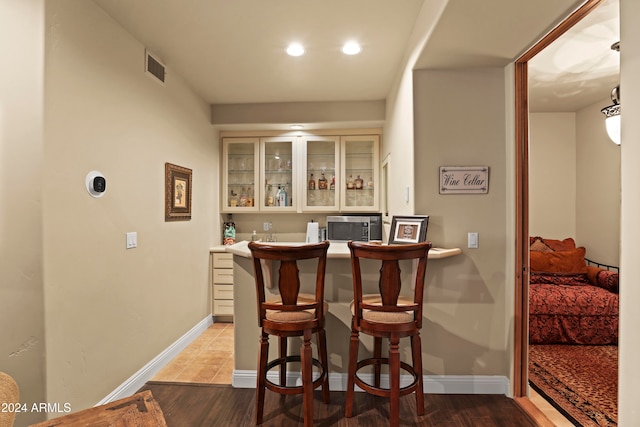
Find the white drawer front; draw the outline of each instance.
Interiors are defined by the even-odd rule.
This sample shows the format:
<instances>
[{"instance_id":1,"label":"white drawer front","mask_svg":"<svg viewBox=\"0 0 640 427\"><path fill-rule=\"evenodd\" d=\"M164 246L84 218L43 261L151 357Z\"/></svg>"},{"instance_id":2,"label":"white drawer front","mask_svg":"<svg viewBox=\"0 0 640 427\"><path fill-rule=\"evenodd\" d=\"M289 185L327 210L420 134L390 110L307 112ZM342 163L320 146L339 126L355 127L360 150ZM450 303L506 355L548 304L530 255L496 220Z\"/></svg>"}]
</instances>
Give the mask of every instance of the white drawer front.
<instances>
[{"instance_id":1,"label":"white drawer front","mask_svg":"<svg viewBox=\"0 0 640 427\"><path fill-rule=\"evenodd\" d=\"M233 270L227 269L220 269L216 268L213 272L213 278L215 284L233 284Z\"/></svg>"},{"instance_id":2,"label":"white drawer front","mask_svg":"<svg viewBox=\"0 0 640 427\"><path fill-rule=\"evenodd\" d=\"M213 253L213 260L214 268L233 268L233 254L227 253Z\"/></svg>"},{"instance_id":3,"label":"white drawer front","mask_svg":"<svg viewBox=\"0 0 640 427\"><path fill-rule=\"evenodd\" d=\"M218 300L221 299L228 300L232 300L233 298L233 285L216 285L218 284L214 285L213 293L214 299Z\"/></svg>"},{"instance_id":4,"label":"white drawer front","mask_svg":"<svg viewBox=\"0 0 640 427\"><path fill-rule=\"evenodd\" d=\"M233 315L233 301L231 300L214 300L214 315Z\"/></svg>"}]
</instances>

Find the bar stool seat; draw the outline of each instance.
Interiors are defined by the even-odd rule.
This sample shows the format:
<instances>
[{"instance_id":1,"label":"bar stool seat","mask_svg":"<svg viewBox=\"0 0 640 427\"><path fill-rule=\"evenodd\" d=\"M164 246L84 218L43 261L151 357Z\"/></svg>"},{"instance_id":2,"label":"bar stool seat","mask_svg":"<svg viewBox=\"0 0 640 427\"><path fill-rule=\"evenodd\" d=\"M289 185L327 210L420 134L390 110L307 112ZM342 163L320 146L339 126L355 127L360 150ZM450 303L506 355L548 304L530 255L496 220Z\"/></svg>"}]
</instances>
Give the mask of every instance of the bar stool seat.
<instances>
[{"instance_id":1,"label":"bar stool seat","mask_svg":"<svg viewBox=\"0 0 640 427\"><path fill-rule=\"evenodd\" d=\"M413 311L397 312L373 311L374 310L363 309L362 318L370 322L377 323L402 323L411 322L413 319ZM376 294L367 294L363 296L363 303L373 305L382 306L382 299L380 295ZM413 304L413 300L407 297L399 296L397 305L400 306L404 305L409 306ZM351 315L355 316L355 301L352 301L350 305Z\"/></svg>"},{"instance_id":2,"label":"bar stool seat","mask_svg":"<svg viewBox=\"0 0 640 427\"><path fill-rule=\"evenodd\" d=\"M266 310L266 318L269 320L283 322L294 322L299 321L312 320L315 316L314 310L310 309L311 310L293 311L271 310ZM299 304L308 304L314 302L315 296L310 294L300 293L297 300ZM275 305L282 304L281 298L273 298L268 301L269 304ZM324 310L325 314L328 310L328 303L323 301Z\"/></svg>"},{"instance_id":3,"label":"bar stool seat","mask_svg":"<svg viewBox=\"0 0 640 427\"><path fill-rule=\"evenodd\" d=\"M326 257L329 241L319 243L296 246L273 245L251 242L248 246L253 256L257 298L258 320L261 331L256 393L256 424L263 423L265 389L282 394L303 394L304 427L313 426L313 389L322 387L323 403L329 403L328 364L324 314L329 306L324 300L324 285L326 265ZM300 293L301 285L297 261L314 260L317 264L314 294ZM277 294L266 300L267 290L265 276L271 275L271 269L264 268L265 262L279 261L277 286L274 290ZM301 366L302 385L287 385L287 365L299 362ZM304 337L299 355L289 355L287 351L289 337ZM277 336L279 345L278 357L269 361L269 335ZM279 384L268 379L268 371L279 367ZM311 340L313 334L317 335L318 345L318 358L313 358ZM315 381L313 369L314 365L317 369Z\"/></svg>"},{"instance_id":4,"label":"bar stool seat","mask_svg":"<svg viewBox=\"0 0 640 427\"><path fill-rule=\"evenodd\" d=\"M351 304L352 319L345 407L345 415L348 419L354 415L354 389L356 384L365 392L375 395L389 398L389 419L391 427L399 426L399 397L415 392L418 415L424 415L424 404L422 370L422 356L420 332L422 325L424 279L426 274L427 258L431 246L430 242L402 245L378 245L349 241L348 245L351 253L354 299ZM367 259L381 262L378 286L379 294L363 294L361 259ZM400 264L400 260L417 260L417 268L411 296L400 295L402 286ZM359 340L360 332L374 337L373 357L358 358ZM412 360L411 364L400 360L399 343L401 338L410 337ZM358 375L359 371L368 366L374 366L373 385ZM389 387L381 387L381 368L385 364L389 370ZM407 372L412 377L411 384L400 387L400 370ZM390 343L388 357L382 357L382 338L388 339Z\"/></svg>"}]
</instances>

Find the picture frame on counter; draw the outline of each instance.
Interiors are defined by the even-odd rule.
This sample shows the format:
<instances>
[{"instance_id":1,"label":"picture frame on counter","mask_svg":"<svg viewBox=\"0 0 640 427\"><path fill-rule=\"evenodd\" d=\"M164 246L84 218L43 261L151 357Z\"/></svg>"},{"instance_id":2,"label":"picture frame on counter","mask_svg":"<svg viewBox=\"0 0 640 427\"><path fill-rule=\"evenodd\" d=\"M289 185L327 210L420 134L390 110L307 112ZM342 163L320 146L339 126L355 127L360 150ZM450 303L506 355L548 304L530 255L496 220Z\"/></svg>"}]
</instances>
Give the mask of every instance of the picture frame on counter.
<instances>
[{"instance_id":1,"label":"picture frame on counter","mask_svg":"<svg viewBox=\"0 0 640 427\"><path fill-rule=\"evenodd\" d=\"M389 240L389 244L406 244L417 243L426 241L426 238L429 216L424 215L422 216L393 216L392 219Z\"/></svg>"},{"instance_id":2,"label":"picture frame on counter","mask_svg":"<svg viewBox=\"0 0 640 427\"><path fill-rule=\"evenodd\" d=\"M165 221L186 221L191 219L192 205L192 170L184 167L169 163L165 163Z\"/></svg>"}]
</instances>

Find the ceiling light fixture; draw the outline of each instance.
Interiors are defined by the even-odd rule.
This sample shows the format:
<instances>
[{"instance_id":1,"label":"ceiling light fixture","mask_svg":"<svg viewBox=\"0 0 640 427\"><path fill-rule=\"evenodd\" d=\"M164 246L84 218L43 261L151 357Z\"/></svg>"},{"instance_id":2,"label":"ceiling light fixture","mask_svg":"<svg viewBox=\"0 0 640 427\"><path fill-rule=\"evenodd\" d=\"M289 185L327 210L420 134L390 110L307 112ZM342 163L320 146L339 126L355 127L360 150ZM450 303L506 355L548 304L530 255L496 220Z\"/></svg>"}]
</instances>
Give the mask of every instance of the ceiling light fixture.
<instances>
[{"instance_id":1,"label":"ceiling light fixture","mask_svg":"<svg viewBox=\"0 0 640 427\"><path fill-rule=\"evenodd\" d=\"M346 43L345 43L342 48L342 52L347 55L355 55L361 52L362 48L361 47L357 42L351 41Z\"/></svg>"},{"instance_id":2,"label":"ceiling light fixture","mask_svg":"<svg viewBox=\"0 0 640 427\"><path fill-rule=\"evenodd\" d=\"M304 128L304 126L299 124L292 124L294 125L290 125L290 128L294 130L299 130Z\"/></svg>"},{"instance_id":3,"label":"ceiling light fixture","mask_svg":"<svg viewBox=\"0 0 640 427\"><path fill-rule=\"evenodd\" d=\"M612 89L611 94L612 105L604 108L600 111L606 116L605 122L607 133L609 137L615 144L620 145L621 141L621 130L620 125L621 121L620 110L620 86L618 85ZM610 48L619 52L620 46L620 42L616 42Z\"/></svg>"},{"instance_id":4,"label":"ceiling light fixture","mask_svg":"<svg viewBox=\"0 0 640 427\"><path fill-rule=\"evenodd\" d=\"M305 53L305 49L304 48L301 44L297 43L292 43L287 47L286 52L291 56L301 56Z\"/></svg>"}]
</instances>

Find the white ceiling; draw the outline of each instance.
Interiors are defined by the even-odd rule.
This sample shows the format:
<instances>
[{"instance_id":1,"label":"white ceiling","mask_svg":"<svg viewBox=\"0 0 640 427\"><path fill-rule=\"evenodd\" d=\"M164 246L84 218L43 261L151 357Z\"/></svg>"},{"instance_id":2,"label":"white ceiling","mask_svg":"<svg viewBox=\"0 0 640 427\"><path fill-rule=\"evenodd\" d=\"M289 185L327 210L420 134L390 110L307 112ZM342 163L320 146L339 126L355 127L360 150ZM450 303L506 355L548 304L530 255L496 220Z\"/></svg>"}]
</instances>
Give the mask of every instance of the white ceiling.
<instances>
[{"instance_id":1,"label":"white ceiling","mask_svg":"<svg viewBox=\"0 0 640 427\"><path fill-rule=\"evenodd\" d=\"M573 112L599 101L610 99L611 90L619 83L619 75L620 53L610 49L612 44L620 40L619 7L619 0L607 0L561 37L529 61L529 90L530 98L529 107L531 112ZM609 104L602 104L603 108Z\"/></svg>"},{"instance_id":2,"label":"white ceiling","mask_svg":"<svg viewBox=\"0 0 640 427\"><path fill-rule=\"evenodd\" d=\"M412 32L428 31L419 19L422 8L447 5L416 63L414 68L496 67L510 63L547 30L581 4L581 0L389 0L95 0L109 15L166 64L169 80L172 73L178 74L208 103L217 104L331 101L365 101L385 99L406 56ZM611 84L611 75L602 83L603 74L614 72L609 67L600 72L597 79L587 79L585 72L593 72L593 60L573 60L569 62L582 67L578 74L568 71L557 58L568 58L562 49L574 52L579 48L603 55L613 41L607 32L601 41L589 26L588 35L577 44L566 43L553 58L557 69L532 66L532 96L547 83L581 82L582 87L571 91L582 92L598 83ZM363 48L362 54L351 57L340 53L341 44L350 39L361 41ZM292 40L306 45L307 53L301 57L290 57L283 51ZM597 47L586 46L589 38L600 42ZM607 28L612 27L613 19L607 14ZM560 70L564 72L557 77L550 76ZM567 93L554 88L557 93Z\"/></svg>"}]
</instances>

